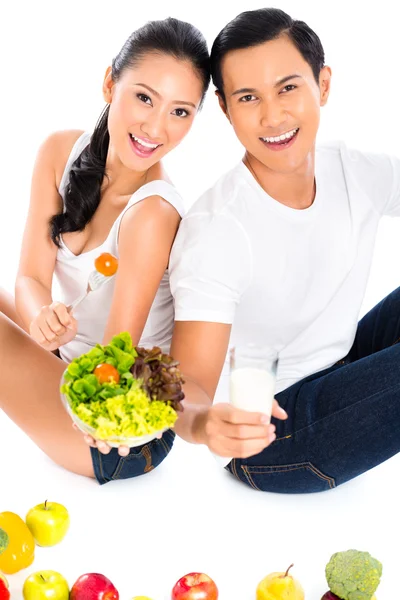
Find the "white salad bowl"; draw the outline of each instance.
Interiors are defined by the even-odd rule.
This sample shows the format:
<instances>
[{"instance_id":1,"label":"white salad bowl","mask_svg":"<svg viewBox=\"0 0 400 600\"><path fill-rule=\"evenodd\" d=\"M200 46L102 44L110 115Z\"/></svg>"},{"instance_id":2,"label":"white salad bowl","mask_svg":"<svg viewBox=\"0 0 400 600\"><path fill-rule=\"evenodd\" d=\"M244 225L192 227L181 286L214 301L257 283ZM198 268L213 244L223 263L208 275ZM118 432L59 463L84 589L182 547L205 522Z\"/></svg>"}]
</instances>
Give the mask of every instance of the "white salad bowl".
<instances>
[{"instance_id":1,"label":"white salad bowl","mask_svg":"<svg viewBox=\"0 0 400 600\"><path fill-rule=\"evenodd\" d=\"M107 443L111 447L116 448L120 446L126 446L130 448L137 447L147 443L162 435L169 427L165 428L143 436L129 437L113 436L112 438L105 440L100 440ZM66 410L74 422L82 432L91 436L96 439L96 430L89 425L83 422L73 411L70 405L68 397L64 394L60 392L62 402ZM60 388L66 383L65 378L65 371L62 376Z\"/></svg>"}]
</instances>

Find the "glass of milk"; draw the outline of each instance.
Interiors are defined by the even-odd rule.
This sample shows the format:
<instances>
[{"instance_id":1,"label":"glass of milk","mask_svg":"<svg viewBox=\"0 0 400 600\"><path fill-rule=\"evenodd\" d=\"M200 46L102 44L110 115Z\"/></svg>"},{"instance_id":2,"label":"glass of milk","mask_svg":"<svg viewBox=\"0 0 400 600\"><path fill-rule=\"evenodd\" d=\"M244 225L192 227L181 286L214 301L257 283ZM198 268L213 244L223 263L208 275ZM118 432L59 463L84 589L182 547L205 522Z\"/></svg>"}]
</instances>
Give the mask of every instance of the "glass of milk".
<instances>
[{"instance_id":1,"label":"glass of milk","mask_svg":"<svg viewBox=\"0 0 400 600\"><path fill-rule=\"evenodd\" d=\"M272 408L275 392L276 376L278 360L278 354L270 348L251 344L241 346L237 346L231 349L230 354L230 401L233 406L245 410L263 413L271 417Z\"/></svg>"}]
</instances>

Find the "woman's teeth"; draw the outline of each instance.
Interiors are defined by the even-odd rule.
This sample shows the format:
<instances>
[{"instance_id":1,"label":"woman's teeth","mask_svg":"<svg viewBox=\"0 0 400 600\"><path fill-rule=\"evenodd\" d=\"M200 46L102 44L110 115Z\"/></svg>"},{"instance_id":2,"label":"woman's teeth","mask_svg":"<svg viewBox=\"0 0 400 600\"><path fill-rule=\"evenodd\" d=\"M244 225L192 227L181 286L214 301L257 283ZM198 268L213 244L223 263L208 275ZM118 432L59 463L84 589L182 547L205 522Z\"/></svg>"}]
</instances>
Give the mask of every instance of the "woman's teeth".
<instances>
[{"instance_id":1,"label":"woman's teeth","mask_svg":"<svg viewBox=\"0 0 400 600\"><path fill-rule=\"evenodd\" d=\"M160 145L158 144L154 144L146 142L145 141L130 134L132 140L136 142L142 146L149 149L154 149L158 147Z\"/></svg>"},{"instance_id":2,"label":"woman's teeth","mask_svg":"<svg viewBox=\"0 0 400 600\"><path fill-rule=\"evenodd\" d=\"M276 137L271 137L261 138L264 142L271 143L276 143L290 139L299 131L299 127L295 129L290 131L286 133Z\"/></svg>"}]
</instances>

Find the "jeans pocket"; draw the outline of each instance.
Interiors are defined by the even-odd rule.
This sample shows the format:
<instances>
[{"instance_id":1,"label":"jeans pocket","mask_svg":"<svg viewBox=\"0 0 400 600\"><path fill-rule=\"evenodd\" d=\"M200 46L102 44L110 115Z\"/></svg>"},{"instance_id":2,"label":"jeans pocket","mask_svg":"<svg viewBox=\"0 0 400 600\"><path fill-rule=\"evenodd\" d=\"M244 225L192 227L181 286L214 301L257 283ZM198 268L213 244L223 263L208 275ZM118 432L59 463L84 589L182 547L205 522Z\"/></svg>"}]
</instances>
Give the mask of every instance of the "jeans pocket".
<instances>
[{"instance_id":1,"label":"jeans pocket","mask_svg":"<svg viewBox=\"0 0 400 600\"><path fill-rule=\"evenodd\" d=\"M336 487L335 480L331 477L324 474L310 462L302 462L302 463L274 466L257 466L241 464L240 469L243 476L242 480L247 482L250 486L259 491L265 491L281 493L308 493L325 491Z\"/></svg>"},{"instance_id":2,"label":"jeans pocket","mask_svg":"<svg viewBox=\"0 0 400 600\"><path fill-rule=\"evenodd\" d=\"M115 480L132 478L143 474L154 468L152 464L152 456L149 448L150 444L146 444L139 449L134 448L126 457L119 457L117 465L111 479Z\"/></svg>"},{"instance_id":3,"label":"jeans pocket","mask_svg":"<svg viewBox=\"0 0 400 600\"><path fill-rule=\"evenodd\" d=\"M153 441L158 442L159 450L160 450L165 453L164 454L164 458L168 455L171 450L176 436L175 432L171 429L169 429L163 434L162 438Z\"/></svg>"},{"instance_id":4,"label":"jeans pocket","mask_svg":"<svg viewBox=\"0 0 400 600\"><path fill-rule=\"evenodd\" d=\"M130 454L125 457L120 457L114 473L112 476L112 480L122 479L126 479L141 475L150 472L160 464L167 456L171 450L175 437L175 433L171 430L167 430L160 439L157 438L139 448L132 448Z\"/></svg>"}]
</instances>

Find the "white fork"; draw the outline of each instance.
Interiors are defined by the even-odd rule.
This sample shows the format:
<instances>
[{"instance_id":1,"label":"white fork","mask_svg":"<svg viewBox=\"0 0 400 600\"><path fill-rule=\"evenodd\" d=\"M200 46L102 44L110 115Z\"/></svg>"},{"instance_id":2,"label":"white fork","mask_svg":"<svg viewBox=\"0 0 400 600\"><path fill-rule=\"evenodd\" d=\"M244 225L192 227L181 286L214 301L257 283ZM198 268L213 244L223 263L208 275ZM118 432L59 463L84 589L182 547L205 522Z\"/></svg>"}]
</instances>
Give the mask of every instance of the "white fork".
<instances>
[{"instance_id":1,"label":"white fork","mask_svg":"<svg viewBox=\"0 0 400 600\"><path fill-rule=\"evenodd\" d=\"M75 309L87 296L91 292L96 290L102 286L106 281L106 280L110 279L110 276L106 276L100 273L96 270L93 270L89 275L87 288L85 292L75 300L72 304L67 307L69 312Z\"/></svg>"}]
</instances>

